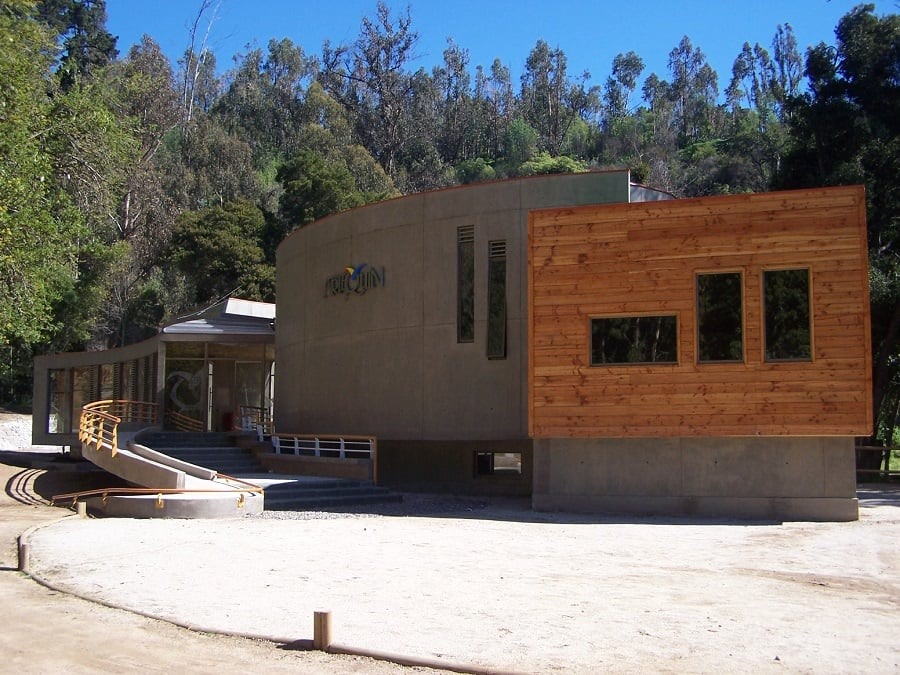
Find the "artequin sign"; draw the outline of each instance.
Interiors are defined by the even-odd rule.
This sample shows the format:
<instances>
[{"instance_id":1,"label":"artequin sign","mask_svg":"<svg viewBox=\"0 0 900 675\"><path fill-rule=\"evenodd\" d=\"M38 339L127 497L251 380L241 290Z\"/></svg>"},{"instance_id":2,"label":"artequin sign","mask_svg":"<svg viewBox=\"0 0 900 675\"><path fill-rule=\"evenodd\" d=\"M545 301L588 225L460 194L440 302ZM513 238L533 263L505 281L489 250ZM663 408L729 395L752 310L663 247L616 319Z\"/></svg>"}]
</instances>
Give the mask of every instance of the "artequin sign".
<instances>
[{"instance_id":1,"label":"artequin sign","mask_svg":"<svg viewBox=\"0 0 900 675\"><path fill-rule=\"evenodd\" d=\"M379 268L371 266L365 263L359 265L346 267L341 273L329 277L325 283L325 297L338 296L361 295L372 289L385 286L385 270L383 266Z\"/></svg>"}]
</instances>

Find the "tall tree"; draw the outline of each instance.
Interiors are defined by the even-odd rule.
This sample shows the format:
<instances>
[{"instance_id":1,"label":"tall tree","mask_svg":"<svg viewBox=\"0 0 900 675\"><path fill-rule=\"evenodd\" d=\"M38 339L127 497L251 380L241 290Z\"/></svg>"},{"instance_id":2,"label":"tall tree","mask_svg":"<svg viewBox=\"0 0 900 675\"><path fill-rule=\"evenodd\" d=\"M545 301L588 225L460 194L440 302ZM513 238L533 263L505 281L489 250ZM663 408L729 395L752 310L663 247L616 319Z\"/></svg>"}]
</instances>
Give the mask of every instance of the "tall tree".
<instances>
[{"instance_id":1,"label":"tall tree","mask_svg":"<svg viewBox=\"0 0 900 675\"><path fill-rule=\"evenodd\" d=\"M417 140L411 132L411 101L414 84L413 77L404 70L412 59L419 35L412 28L412 21L409 9L394 20L386 3L378 1L375 18L363 18L360 36L351 47L344 46L332 47L327 41L323 48L321 82L324 88L346 108L354 121L356 134L363 144L379 161L387 174L396 181L400 176L400 161L405 150Z\"/></svg>"},{"instance_id":2,"label":"tall tree","mask_svg":"<svg viewBox=\"0 0 900 675\"><path fill-rule=\"evenodd\" d=\"M539 39L526 60L525 69L521 78L520 108L525 119L540 135L540 147L554 155L561 154L565 138L574 121L582 117L589 117L596 113L599 107L597 88L585 85L591 77L587 71L574 80L569 77L567 67L567 58L561 48L551 49L545 41Z\"/></svg>"},{"instance_id":3,"label":"tall tree","mask_svg":"<svg viewBox=\"0 0 900 675\"><path fill-rule=\"evenodd\" d=\"M40 18L58 35L58 40L62 50L59 66L61 73L61 83L64 90L69 88L78 80L111 63L117 57L116 38L106 30L106 0L41 0L37 5Z\"/></svg>"},{"instance_id":4,"label":"tall tree","mask_svg":"<svg viewBox=\"0 0 900 675\"><path fill-rule=\"evenodd\" d=\"M199 211L182 213L173 229L170 252L171 258L184 274L194 292L193 299L196 306L204 306L232 293L248 299L270 301L274 300L274 268L266 262L261 243L265 227L265 220L262 213L254 204L241 200Z\"/></svg>"},{"instance_id":5,"label":"tall tree","mask_svg":"<svg viewBox=\"0 0 900 675\"><path fill-rule=\"evenodd\" d=\"M679 133L682 145L710 138L714 127L714 116L718 94L718 82L717 74L709 65L704 54L699 47L694 47L688 37L684 36L677 47L669 53L669 68L672 78L669 93L672 99L674 120Z\"/></svg>"},{"instance_id":6,"label":"tall tree","mask_svg":"<svg viewBox=\"0 0 900 675\"><path fill-rule=\"evenodd\" d=\"M810 92L794 99L791 105L790 131L792 143L777 181L779 188L862 183L867 187L867 212L874 353L873 365L874 415L884 425L893 424L893 414L900 399L900 188L897 181L900 167L900 15L875 16L873 4L859 5L840 20L836 29L836 46L821 44L807 51L806 70Z\"/></svg>"}]
</instances>

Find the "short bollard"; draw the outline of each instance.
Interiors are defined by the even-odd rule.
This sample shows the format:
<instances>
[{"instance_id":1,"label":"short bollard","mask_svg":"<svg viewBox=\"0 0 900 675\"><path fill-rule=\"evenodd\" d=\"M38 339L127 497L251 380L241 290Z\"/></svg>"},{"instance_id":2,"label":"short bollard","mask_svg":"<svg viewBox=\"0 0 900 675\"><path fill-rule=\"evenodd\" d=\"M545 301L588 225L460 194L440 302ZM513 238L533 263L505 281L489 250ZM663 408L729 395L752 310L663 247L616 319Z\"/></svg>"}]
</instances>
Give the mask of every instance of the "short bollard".
<instances>
[{"instance_id":1,"label":"short bollard","mask_svg":"<svg viewBox=\"0 0 900 675\"><path fill-rule=\"evenodd\" d=\"M18 567L19 571L27 573L29 566L29 546L27 542L22 541L21 536L18 539Z\"/></svg>"},{"instance_id":2,"label":"short bollard","mask_svg":"<svg viewBox=\"0 0 900 675\"><path fill-rule=\"evenodd\" d=\"M87 518L86 502L82 501L76 502L76 513L78 517L83 518Z\"/></svg>"},{"instance_id":3,"label":"short bollard","mask_svg":"<svg viewBox=\"0 0 900 675\"><path fill-rule=\"evenodd\" d=\"M332 643L332 621L331 612L314 612L314 634L313 645L315 649L325 652Z\"/></svg>"}]
</instances>

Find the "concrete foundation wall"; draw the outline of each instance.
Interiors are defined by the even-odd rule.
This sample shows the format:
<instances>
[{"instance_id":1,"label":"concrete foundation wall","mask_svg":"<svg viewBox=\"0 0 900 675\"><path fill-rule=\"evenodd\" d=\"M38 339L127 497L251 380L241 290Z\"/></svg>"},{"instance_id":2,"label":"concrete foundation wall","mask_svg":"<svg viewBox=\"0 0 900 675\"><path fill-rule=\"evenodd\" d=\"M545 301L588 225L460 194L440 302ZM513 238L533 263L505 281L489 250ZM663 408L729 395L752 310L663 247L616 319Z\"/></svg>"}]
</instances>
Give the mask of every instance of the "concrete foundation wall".
<instances>
[{"instance_id":1,"label":"concrete foundation wall","mask_svg":"<svg viewBox=\"0 0 900 675\"><path fill-rule=\"evenodd\" d=\"M378 449L379 461L378 470L378 484L395 489L416 492L433 492L463 495L503 496L527 497L531 494L533 477L532 440L495 440L459 442L391 441L380 439ZM478 452L521 453L521 475L478 475L476 469L476 456Z\"/></svg>"},{"instance_id":2,"label":"concrete foundation wall","mask_svg":"<svg viewBox=\"0 0 900 675\"><path fill-rule=\"evenodd\" d=\"M534 476L533 505L536 510L681 515L786 520L845 521L858 519L855 474L854 438L843 437L791 438L755 437L749 438L595 439L543 439L534 441Z\"/></svg>"}]
</instances>

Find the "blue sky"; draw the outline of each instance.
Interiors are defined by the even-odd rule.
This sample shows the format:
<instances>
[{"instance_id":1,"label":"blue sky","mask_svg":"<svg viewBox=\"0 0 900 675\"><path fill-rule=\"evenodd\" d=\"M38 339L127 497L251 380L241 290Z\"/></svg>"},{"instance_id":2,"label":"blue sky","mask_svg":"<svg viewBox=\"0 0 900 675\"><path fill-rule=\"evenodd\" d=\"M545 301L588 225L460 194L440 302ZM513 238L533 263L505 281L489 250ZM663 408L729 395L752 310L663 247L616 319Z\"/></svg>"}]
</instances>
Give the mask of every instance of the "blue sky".
<instances>
[{"instance_id":1,"label":"blue sky","mask_svg":"<svg viewBox=\"0 0 900 675\"><path fill-rule=\"evenodd\" d=\"M700 48L718 74L720 92L727 86L733 62L744 42L759 43L769 49L778 24L791 23L801 51L821 41L834 44L834 28L840 18L859 3L855 0L644 0L639 2L555 0L411 0L407 2L387 1L395 16L409 5L413 29L419 33L417 66L430 67L441 63L448 36L470 53L470 72L479 64L488 69L496 57L511 69L516 88L525 60L539 38L567 54L570 76L589 70L592 84L602 85L610 72L614 56L633 50L646 62L640 82L653 71L662 79L668 79L667 56L685 34ZM334 44L350 43L358 37L362 17L375 15L376 0L220 0L218 14L210 32L209 45L216 53L220 71L233 67L232 56L246 51L247 44L264 48L271 38L290 38L310 55L319 55L326 38ZM107 0L108 30L119 38L118 47L123 57L145 32L153 37L174 64L189 42L189 28L201 0ZM896 11L893 1L874 2L878 15Z\"/></svg>"}]
</instances>

